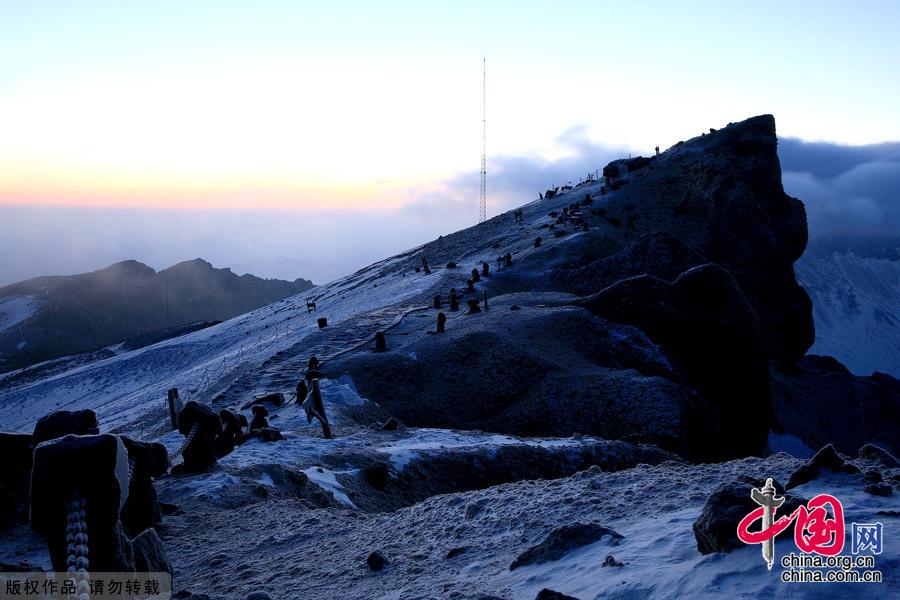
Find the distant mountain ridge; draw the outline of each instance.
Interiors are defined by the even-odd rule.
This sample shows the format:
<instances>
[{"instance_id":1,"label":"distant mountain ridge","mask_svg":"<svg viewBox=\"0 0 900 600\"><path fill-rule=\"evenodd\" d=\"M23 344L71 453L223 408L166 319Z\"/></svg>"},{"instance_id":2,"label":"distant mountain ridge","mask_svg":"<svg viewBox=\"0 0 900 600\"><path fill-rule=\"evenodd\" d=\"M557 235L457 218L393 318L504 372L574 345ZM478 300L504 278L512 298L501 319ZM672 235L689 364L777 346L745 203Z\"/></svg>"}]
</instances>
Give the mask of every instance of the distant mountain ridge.
<instances>
[{"instance_id":1,"label":"distant mountain ridge","mask_svg":"<svg viewBox=\"0 0 900 600\"><path fill-rule=\"evenodd\" d=\"M135 260L122 261L103 269L79 275L38 277L0 288L0 372L9 371L53 358L95 349L157 331L174 329L192 323L225 320L314 287L311 281L299 278L292 282L274 279L264 279L248 274L238 276L228 268L217 268L200 258L176 264L159 272Z\"/></svg>"},{"instance_id":2,"label":"distant mountain ridge","mask_svg":"<svg viewBox=\"0 0 900 600\"><path fill-rule=\"evenodd\" d=\"M796 264L797 277L812 298L816 335L811 353L835 356L856 374L867 375L877 370L900 378L900 260L892 258L900 247L900 239L893 243L882 243L874 249L855 244L815 243Z\"/></svg>"}]
</instances>

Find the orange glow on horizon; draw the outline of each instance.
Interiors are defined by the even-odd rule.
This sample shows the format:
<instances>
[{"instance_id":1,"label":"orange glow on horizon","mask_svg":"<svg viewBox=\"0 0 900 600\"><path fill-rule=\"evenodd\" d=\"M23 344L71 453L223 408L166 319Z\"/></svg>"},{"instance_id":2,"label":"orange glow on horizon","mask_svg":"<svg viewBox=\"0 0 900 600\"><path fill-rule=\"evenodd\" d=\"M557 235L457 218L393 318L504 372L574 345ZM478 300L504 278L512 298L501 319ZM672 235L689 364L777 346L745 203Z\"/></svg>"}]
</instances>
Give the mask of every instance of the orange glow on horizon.
<instances>
[{"instance_id":1,"label":"orange glow on horizon","mask_svg":"<svg viewBox=\"0 0 900 600\"><path fill-rule=\"evenodd\" d=\"M196 173L160 173L129 171L104 172L94 169L59 168L43 169L36 165L0 166L0 206L26 206L35 205L71 207L144 208L184 210L244 210L363 210L396 208L402 205L408 186L398 181L382 180L374 182L306 181L280 173L244 173L228 175Z\"/></svg>"}]
</instances>

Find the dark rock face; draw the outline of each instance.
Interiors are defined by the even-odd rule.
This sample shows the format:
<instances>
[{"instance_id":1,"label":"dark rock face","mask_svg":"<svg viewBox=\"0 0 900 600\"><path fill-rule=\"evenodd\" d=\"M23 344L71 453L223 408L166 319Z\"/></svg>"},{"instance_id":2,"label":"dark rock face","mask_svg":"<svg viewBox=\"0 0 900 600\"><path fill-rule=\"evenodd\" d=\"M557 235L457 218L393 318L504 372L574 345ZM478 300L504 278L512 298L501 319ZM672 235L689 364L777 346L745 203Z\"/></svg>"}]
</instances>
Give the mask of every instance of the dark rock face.
<instances>
[{"instance_id":1,"label":"dark rock face","mask_svg":"<svg viewBox=\"0 0 900 600\"><path fill-rule=\"evenodd\" d=\"M838 454L833 445L829 444L820 449L813 457L791 474L787 485L787 489L793 488L813 480L819 477L823 470L851 473L859 473L859 469L853 465L848 463Z\"/></svg>"},{"instance_id":2,"label":"dark rock face","mask_svg":"<svg viewBox=\"0 0 900 600\"><path fill-rule=\"evenodd\" d=\"M685 271L671 283L647 275L623 280L578 302L596 314L614 321L638 326L672 356L704 399L710 418L703 426L707 431L707 446L701 450L704 456L719 458L760 454L765 446L770 418L768 368L764 339L754 312L731 274L718 265L708 264Z\"/></svg>"},{"instance_id":3,"label":"dark rock face","mask_svg":"<svg viewBox=\"0 0 900 600\"><path fill-rule=\"evenodd\" d=\"M719 552L728 552L745 546L737 537L737 526L744 517L759 506L751 498L752 487L760 488L764 485L763 481L746 478L744 480L722 485L716 488L707 501L698 518L693 524L693 530L697 544L698 551L703 554ZM803 498L784 494L785 501L776 513L776 517L789 514L801 505L805 505L807 500ZM788 536L793 535L793 524L781 535ZM776 490L782 489L779 483L774 482ZM777 495L782 495L784 491L776 491Z\"/></svg>"},{"instance_id":4,"label":"dark rock face","mask_svg":"<svg viewBox=\"0 0 900 600\"><path fill-rule=\"evenodd\" d=\"M642 235L623 249L613 254L596 260L582 267L572 269L556 270L551 273L550 278L553 289L584 295L596 293L621 280L641 275L650 275L671 282L688 269L710 262L668 233L657 232Z\"/></svg>"},{"instance_id":5,"label":"dark rock face","mask_svg":"<svg viewBox=\"0 0 900 600\"><path fill-rule=\"evenodd\" d=\"M159 443L142 442L126 436L120 437L128 453L128 458L132 465L128 498L122 510L121 519L128 534L133 536L161 522L162 516L157 494L153 484L153 478L160 477L168 472L168 455L165 447Z\"/></svg>"},{"instance_id":6,"label":"dark rock face","mask_svg":"<svg viewBox=\"0 0 900 600\"><path fill-rule=\"evenodd\" d=\"M196 423L198 428L191 442L183 452L184 466L185 470L197 472L204 470L216 461L216 437L222 433L222 425L219 417L209 406L193 401L189 401L179 414L178 421L179 432L187 438Z\"/></svg>"},{"instance_id":7,"label":"dark rock face","mask_svg":"<svg viewBox=\"0 0 900 600\"><path fill-rule=\"evenodd\" d=\"M785 366L795 363L813 343L814 333L810 299L794 278L793 263L803 254L807 241L806 212L801 202L785 194L782 186L774 119L770 114L752 118L682 144L651 160L614 161L604 170L607 177L626 177L604 204L609 223L628 223L627 231L622 234L627 243L629 235L668 234L708 262L719 264L731 272L759 319L768 356ZM634 248L627 263L666 280L664 274L653 271L675 268L679 260L692 259L682 251L674 255L674 261L654 265L660 254L649 248ZM613 265L596 265L600 275L606 275ZM638 256L647 252L648 259L642 266ZM568 278L560 277L565 289ZM600 287L586 292L597 293Z\"/></svg>"},{"instance_id":8,"label":"dark rock face","mask_svg":"<svg viewBox=\"0 0 900 600\"><path fill-rule=\"evenodd\" d=\"M135 569L138 572L165 572L173 576L173 570L168 560L161 540L155 530L151 528L144 531L135 537L132 541Z\"/></svg>"},{"instance_id":9,"label":"dark rock face","mask_svg":"<svg viewBox=\"0 0 900 600\"><path fill-rule=\"evenodd\" d=\"M5 466L0 471L0 530L26 521L29 502L29 493L33 448L32 436L28 434L5 432L0 432L0 456L4 456Z\"/></svg>"},{"instance_id":10,"label":"dark rock face","mask_svg":"<svg viewBox=\"0 0 900 600\"><path fill-rule=\"evenodd\" d=\"M99 433L99 426L95 412L91 410L65 411L60 410L46 415L40 418L36 424L33 434L34 445L36 446L42 442L71 434L78 435L91 435Z\"/></svg>"},{"instance_id":11,"label":"dark rock face","mask_svg":"<svg viewBox=\"0 0 900 600\"><path fill-rule=\"evenodd\" d=\"M885 378L855 376L833 358L810 355L800 360L795 368L786 372L776 368L770 369L773 397L774 428L796 434L808 447L817 448L830 443L839 451L853 455L867 442L877 443L891 453L900 452L900 392L883 383Z\"/></svg>"},{"instance_id":12,"label":"dark rock face","mask_svg":"<svg viewBox=\"0 0 900 600\"><path fill-rule=\"evenodd\" d=\"M513 562L510 567L510 571L523 566L558 560L574 549L600 541L604 536L609 536L614 544L618 544L619 540L623 539L622 535L611 529L596 523L575 523L552 530L545 540L520 554Z\"/></svg>"},{"instance_id":13,"label":"dark rock face","mask_svg":"<svg viewBox=\"0 0 900 600\"><path fill-rule=\"evenodd\" d=\"M46 536L52 563L55 571L67 571L67 516L70 502L76 491L85 502L85 513L90 552L90 570L98 572L133 571L134 567L131 544L125 534L120 519L120 512L128 493L128 456L122 441L116 436L105 434L82 436L70 435L41 444L35 449L31 499L31 525L34 530Z\"/></svg>"}]
</instances>

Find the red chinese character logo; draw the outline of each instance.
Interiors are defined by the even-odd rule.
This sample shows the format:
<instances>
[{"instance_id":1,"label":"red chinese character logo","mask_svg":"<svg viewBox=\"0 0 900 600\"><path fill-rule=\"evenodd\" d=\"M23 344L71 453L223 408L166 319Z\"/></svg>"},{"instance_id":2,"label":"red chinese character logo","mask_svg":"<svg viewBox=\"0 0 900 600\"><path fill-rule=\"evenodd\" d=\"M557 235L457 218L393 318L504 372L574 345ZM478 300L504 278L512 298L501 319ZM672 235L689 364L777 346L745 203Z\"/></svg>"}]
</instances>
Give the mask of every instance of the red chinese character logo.
<instances>
[{"instance_id":1,"label":"red chinese character logo","mask_svg":"<svg viewBox=\"0 0 900 600\"><path fill-rule=\"evenodd\" d=\"M825 494L818 495L808 502L806 506L800 506L790 514L774 520L775 512L784 499L774 497L774 489L769 489L771 484L767 482L767 486L761 490L754 489L751 497L761 505L742 519L737 528L737 537L746 544L763 544L763 554L771 569L774 558L773 540L793 523L795 523L794 540L797 548L806 553L815 553L826 556L835 556L843 550L845 539L845 528L843 508L839 500L831 495ZM750 527L758 521L762 521L762 529L750 532ZM829 516L828 507L833 516Z\"/></svg>"}]
</instances>

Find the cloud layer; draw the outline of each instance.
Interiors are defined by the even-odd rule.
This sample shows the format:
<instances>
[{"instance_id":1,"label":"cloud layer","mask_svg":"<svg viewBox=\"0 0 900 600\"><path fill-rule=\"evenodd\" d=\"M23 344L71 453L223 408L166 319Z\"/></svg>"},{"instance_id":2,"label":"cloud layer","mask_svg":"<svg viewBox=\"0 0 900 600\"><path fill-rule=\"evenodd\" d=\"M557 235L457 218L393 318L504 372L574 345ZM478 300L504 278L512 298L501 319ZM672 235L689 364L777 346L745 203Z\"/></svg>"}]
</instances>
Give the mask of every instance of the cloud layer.
<instances>
[{"instance_id":1,"label":"cloud layer","mask_svg":"<svg viewBox=\"0 0 900 600\"><path fill-rule=\"evenodd\" d=\"M320 284L384 257L476 223L480 173L473 169L432 184L407 189L407 203L400 209L369 211L274 212L270 211L197 211L0 207L0 257L0 285L39 275L85 272L125 259L136 259L158 268L201 256L217 266L233 266L235 270L288 279L305 276ZM806 203L812 243L869 252L900 246L900 143L852 147L820 142L811 143L789 138L780 140L779 147L785 190ZM591 142L583 127L573 127L558 137L555 158L535 154L491 156L488 163L488 215L494 215L537 198L540 191L588 176L614 159L629 155L628 149Z\"/></svg>"},{"instance_id":2,"label":"cloud layer","mask_svg":"<svg viewBox=\"0 0 900 600\"><path fill-rule=\"evenodd\" d=\"M788 138L779 141L779 154L782 166L784 187L788 193L801 199L806 204L811 240L825 239L837 237L865 239L900 236L900 142L861 146L850 146L821 142L806 142Z\"/></svg>"}]
</instances>

